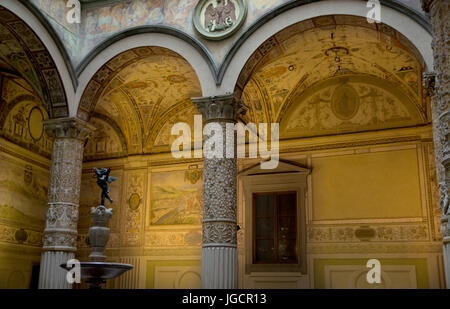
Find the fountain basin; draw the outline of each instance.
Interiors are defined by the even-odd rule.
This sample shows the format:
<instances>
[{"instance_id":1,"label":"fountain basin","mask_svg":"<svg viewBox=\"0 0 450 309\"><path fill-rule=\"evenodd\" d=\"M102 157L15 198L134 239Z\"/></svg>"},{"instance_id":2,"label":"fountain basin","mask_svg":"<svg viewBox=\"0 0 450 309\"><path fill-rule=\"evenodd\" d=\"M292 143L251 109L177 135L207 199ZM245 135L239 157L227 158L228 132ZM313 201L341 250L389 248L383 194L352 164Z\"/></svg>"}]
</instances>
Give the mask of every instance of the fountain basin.
<instances>
[{"instance_id":1,"label":"fountain basin","mask_svg":"<svg viewBox=\"0 0 450 309\"><path fill-rule=\"evenodd\" d=\"M81 279L85 280L89 284L90 288L100 288L102 284L106 283L106 280L115 278L119 276L125 272L133 269L133 265L127 264L118 263L100 262L80 262L81 274ZM74 267L70 267L65 263L59 266L69 271Z\"/></svg>"}]
</instances>

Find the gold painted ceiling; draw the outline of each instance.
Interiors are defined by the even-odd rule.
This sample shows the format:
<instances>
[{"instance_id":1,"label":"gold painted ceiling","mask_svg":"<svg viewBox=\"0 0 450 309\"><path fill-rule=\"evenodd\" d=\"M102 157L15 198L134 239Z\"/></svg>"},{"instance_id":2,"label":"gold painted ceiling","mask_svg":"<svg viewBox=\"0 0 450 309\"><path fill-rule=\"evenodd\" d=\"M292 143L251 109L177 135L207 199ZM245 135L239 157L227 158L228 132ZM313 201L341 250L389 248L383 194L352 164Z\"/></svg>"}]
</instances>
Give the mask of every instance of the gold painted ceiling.
<instances>
[{"instance_id":1,"label":"gold painted ceiling","mask_svg":"<svg viewBox=\"0 0 450 309\"><path fill-rule=\"evenodd\" d=\"M52 144L52 139L45 133L43 125L43 121L48 119L48 114L39 97L35 93L33 88L23 79L12 74L0 74L0 136L35 153L38 153L50 159Z\"/></svg>"},{"instance_id":2,"label":"gold painted ceiling","mask_svg":"<svg viewBox=\"0 0 450 309\"><path fill-rule=\"evenodd\" d=\"M236 90L249 110L241 119L244 123L253 122L280 122L280 139L347 133L417 125L428 121L428 110L422 96L421 76L424 69L424 64L417 51L407 39L393 29L383 24L368 24L364 18L340 15L319 17L301 22L280 32L268 40L250 57L239 78ZM143 47L127 51L112 59L98 71L88 85L82 98L78 116L86 120L90 119L99 129L94 138L89 141L85 153L87 160L112 156L169 151L172 139L170 128L177 122L181 121L193 124L193 115L198 113L189 99L201 95L200 86L196 75L191 66L177 54L166 49L154 47Z\"/></svg>"},{"instance_id":3,"label":"gold painted ceiling","mask_svg":"<svg viewBox=\"0 0 450 309\"><path fill-rule=\"evenodd\" d=\"M24 148L49 158L51 154L52 140L44 131L43 121L49 118L49 113L54 117L66 116L68 112L65 95L56 67L47 49L28 25L15 15L0 5L0 136Z\"/></svg>"},{"instance_id":4,"label":"gold painted ceiling","mask_svg":"<svg viewBox=\"0 0 450 309\"><path fill-rule=\"evenodd\" d=\"M159 149L168 150L168 140L162 141L158 139L158 145L154 145L163 126L177 118L177 114L181 114L184 121L188 121L187 116L193 112L193 105L190 101L190 98L201 95L200 85L193 69L181 56L166 49L154 47L145 47L128 51L114 58L101 68L94 78L95 83L101 84L95 95L90 95L88 90L81 101L89 102L88 109L94 107L94 112L93 116L96 124L103 122L102 127L109 126L115 130L114 136L108 137L111 141L102 143L112 143L116 145L120 140L121 149L115 149L113 153L123 153L134 154L154 152ZM87 156L92 158L101 156L109 152L107 147L99 144L101 140L97 134L90 143L101 146L88 145ZM98 97L98 104L94 103Z\"/></svg>"},{"instance_id":5,"label":"gold painted ceiling","mask_svg":"<svg viewBox=\"0 0 450 309\"><path fill-rule=\"evenodd\" d=\"M249 59L240 76L236 90L242 93L242 98L249 111L242 119L246 122L281 122L281 138L309 136L413 125L427 121L427 110L422 99L421 77L424 65L417 52L407 40L393 29L383 24L368 24L364 18L341 16L325 16L304 21L288 28L280 32L265 42ZM336 112L336 97L340 95L334 93L338 88L341 93L341 101L354 100L346 118ZM311 87L315 87L315 93L311 93ZM304 124L292 123L298 121Z\"/></svg>"},{"instance_id":6,"label":"gold painted ceiling","mask_svg":"<svg viewBox=\"0 0 450 309\"><path fill-rule=\"evenodd\" d=\"M22 20L4 7L0 6L0 72L7 73L14 71L31 85L34 91L41 99L44 103L47 111L53 117L64 117L68 115L68 111L65 92L63 88L62 82L53 59L45 46L31 28Z\"/></svg>"}]
</instances>

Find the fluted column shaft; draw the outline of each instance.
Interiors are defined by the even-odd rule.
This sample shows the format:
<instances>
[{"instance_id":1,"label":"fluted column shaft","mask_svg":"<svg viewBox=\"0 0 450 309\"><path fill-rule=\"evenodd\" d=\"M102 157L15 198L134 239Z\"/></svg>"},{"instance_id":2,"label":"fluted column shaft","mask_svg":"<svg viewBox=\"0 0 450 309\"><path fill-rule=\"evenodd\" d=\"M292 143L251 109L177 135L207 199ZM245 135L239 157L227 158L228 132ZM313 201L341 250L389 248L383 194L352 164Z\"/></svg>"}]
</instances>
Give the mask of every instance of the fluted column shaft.
<instances>
[{"instance_id":1,"label":"fluted column shaft","mask_svg":"<svg viewBox=\"0 0 450 309\"><path fill-rule=\"evenodd\" d=\"M223 153L222 158L208 158L204 155L204 180L203 205L202 252L202 288L221 289L230 289L237 288L237 274L238 270L237 257L237 217L236 213L237 201L237 177L236 137L232 146L234 155L225 156L227 152L226 137L226 127L228 123L235 124L239 115L243 111L241 103L235 100L232 95L192 99L194 104L202 114L205 125L216 124L222 129ZM214 134L204 136L206 148L206 141Z\"/></svg>"},{"instance_id":2,"label":"fluted column shaft","mask_svg":"<svg viewBox=\"0 0 450 309\"><path fill-rule=\"evenodd\" d=\"M41 263L39 281L39 289L55 288L59 289L72 287L66 280L66 272L59 265L73 258L76 248L78 213L82 167L83 152L85 140L92 131L92 127L86 123L73 118L60 119L50 120L44 123L46 131L54 138L47 200L48 206L43 241L43 252L41 258Z\"/></svg>"},{"instance_id":3,"label":"fluted column shaft","mask_svg":"<svg viewBox=\"0 0 450 309\"><path fill-rule=\"evenodd\" d=\"M450 197L450 145L449 141L450 133L450 51L450 41L449 37L450 29L450 0L422 0L424 10L429 13L431 19L432 25L434 64L434 73L425 75L425 85L431 98L432 103L433 131L436 156L437 178L439 185L440 200L439 204L441 212L441 225L443 236L443 249L445 269L446 281L447 288L450 288L450 219L449 205Z\"/></svg>"}]
</instances>

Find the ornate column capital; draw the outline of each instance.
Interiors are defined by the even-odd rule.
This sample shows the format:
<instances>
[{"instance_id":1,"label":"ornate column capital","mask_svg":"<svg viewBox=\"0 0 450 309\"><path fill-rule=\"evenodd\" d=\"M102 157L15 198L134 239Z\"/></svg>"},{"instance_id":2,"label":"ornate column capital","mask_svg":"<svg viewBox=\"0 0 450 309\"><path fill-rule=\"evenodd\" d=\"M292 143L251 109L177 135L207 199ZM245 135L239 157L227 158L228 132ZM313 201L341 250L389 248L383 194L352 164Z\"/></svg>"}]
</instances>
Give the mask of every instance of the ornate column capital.
<instances>
[{"instance_id":1,"label":"ornate column capital","mask_svg":"<svg viewBox=\"0 0 450 309\"><path fill-rule=\"evenodd\" d=\"M51 136L55 138L71 138L81 140L83 141L90 136L95 129L94 126L86 122L76 118L61 118L59 119L51 119L44 122L44 127L47 133Z\"/></svg>"},{"instance_id":2,"label":"ornate column capital","mask_svg":"<svg viewBox=\"0 0 450 309\"><path fill-rule=\"evenodd\" d=\"M242 101L236 100L233 94L232 94L218 96L193 98L191 99L195 106L199 111L208 123L209 122L216 121L220 122L227 121L232 122L236 122L240 114L245 114L246 109L243 105Z\"/></svg>"}]
</instances>

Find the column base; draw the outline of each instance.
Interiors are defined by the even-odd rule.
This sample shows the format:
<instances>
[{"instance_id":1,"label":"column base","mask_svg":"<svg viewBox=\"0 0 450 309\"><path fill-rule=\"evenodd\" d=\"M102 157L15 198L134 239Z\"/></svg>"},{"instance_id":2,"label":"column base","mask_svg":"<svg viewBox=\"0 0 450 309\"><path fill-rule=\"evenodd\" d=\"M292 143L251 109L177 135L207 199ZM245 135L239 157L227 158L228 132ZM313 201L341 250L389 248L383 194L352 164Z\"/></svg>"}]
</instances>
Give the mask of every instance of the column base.
<instances>
[{"instance_id":1,"label":"column base","mask_svg":"<svg viewBox=\"0 0 450 309\"><path fill-rule=\"evenodd\" d=\"M202 252L202 289L237 289L238 260L237 253L237 248L233 247L203 247Z\"/></svg>"},{"instance_id":2,"label":"column base","mask_svg":"<svg viewBox=\"0 0 450 309\"><path fill-rule=\"evenodd\" d=\"M39 280L39 289L71 289L73 284L69 284L66 279L67 271L60 267L61 264L65 263L69 260L74 258L74 253L70 252L54 251L46 251L42 253L41 258Z\"/></svg>"}]
</instances>

